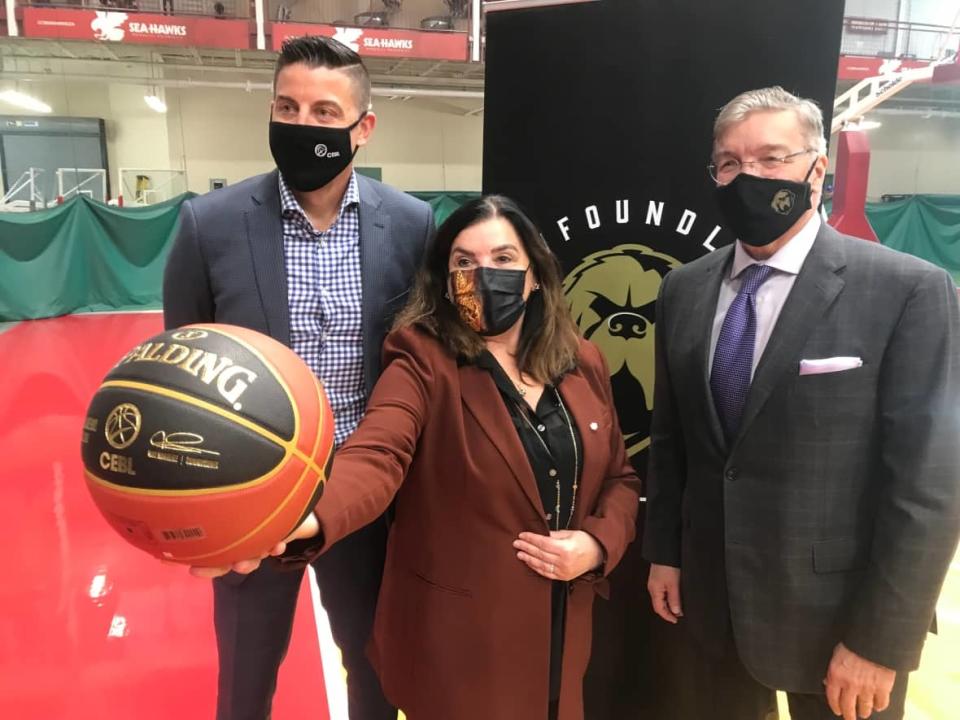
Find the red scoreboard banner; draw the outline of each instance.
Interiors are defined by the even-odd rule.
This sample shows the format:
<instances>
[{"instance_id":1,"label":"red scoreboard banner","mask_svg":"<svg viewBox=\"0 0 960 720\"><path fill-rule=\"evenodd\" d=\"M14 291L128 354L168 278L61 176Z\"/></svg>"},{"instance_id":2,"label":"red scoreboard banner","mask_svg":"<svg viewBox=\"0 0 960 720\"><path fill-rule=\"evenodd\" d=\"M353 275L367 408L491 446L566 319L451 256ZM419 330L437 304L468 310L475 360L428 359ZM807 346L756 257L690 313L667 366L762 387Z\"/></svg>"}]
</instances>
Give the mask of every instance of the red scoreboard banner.
<instances>
[{"instance_id":1,"label":"red scoreboard banner","mask_svg":"<svg viewBox=\"0 0 960 720\"><path fill-rule=\"evenodd\" d=\"M82 10L28 7L23 10L23 32L24 36L79 40L238 49L251 48L250 24L247 20L206 17L150 14L136 12Z\"/></svg>"},{"instance_id":2,"label":"red scoreboard banner","mask_svg":"<svg viewBox=\"0 0 960 720\"><path fill-rule=\"evenodd\" d=\"M333 37L363 56L375 57L432 59L456 61L466 61L468 57L468 34L462 32L401 30L346 27L321 24L273 23L271 27L272 48L278 51L287 38L308 35L319 35Z\"/></svg>"},{"instance_id":3,"label":"red scoreboard banner","mask_svg":"<svg viewBox=\"0 0 960 720\"><path fill-rule=\"evenodd\" d=\"M872 56L864 56L844 55L839 58L838 79L843 80L859 80L905 70L928 66L931 62L911 59L891 59Z\"/></svg>"}]
</instances>

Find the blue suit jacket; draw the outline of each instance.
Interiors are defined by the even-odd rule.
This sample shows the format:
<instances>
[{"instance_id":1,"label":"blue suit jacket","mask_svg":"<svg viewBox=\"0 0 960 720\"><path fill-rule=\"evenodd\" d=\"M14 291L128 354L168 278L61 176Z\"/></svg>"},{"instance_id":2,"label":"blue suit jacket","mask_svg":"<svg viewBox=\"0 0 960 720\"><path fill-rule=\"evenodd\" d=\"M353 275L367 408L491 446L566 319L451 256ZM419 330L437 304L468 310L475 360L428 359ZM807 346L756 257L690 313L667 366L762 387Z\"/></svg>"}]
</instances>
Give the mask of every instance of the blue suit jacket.
<instances>
[{"instance_id":1,"label":"blue suit jacket","mask_svg":"<svg viewBox=\"0 0 960 720\"><path fill-rule=\"evenodd\" d=\"M276 170L184 202L181 210L179 229L165 269L163 291L164 319L167 329L198 322L230 323L262 332L289 346L290 326L278 174ZM361 263L364 378L368 396L380 373L381 346L395 314L405 303L412 281L435 227L431 206L404 193L362 176L358 176Z\"/></svg>"}]
</instances>

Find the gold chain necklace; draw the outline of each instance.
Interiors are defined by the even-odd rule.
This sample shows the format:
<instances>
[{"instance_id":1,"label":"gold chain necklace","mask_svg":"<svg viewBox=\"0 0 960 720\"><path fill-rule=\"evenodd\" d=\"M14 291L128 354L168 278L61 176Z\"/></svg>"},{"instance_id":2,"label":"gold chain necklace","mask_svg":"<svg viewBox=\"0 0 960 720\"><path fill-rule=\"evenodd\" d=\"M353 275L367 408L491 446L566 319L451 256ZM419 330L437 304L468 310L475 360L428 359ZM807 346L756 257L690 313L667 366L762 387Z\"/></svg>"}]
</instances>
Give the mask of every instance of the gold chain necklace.
<instances>
[{"instance_id":1,"label":"gold chain necklace","mask_svg":"<svg viewBox=\"0 0 960 720\"><path fill-rule=\"evenodd\" d=\"M569 528L575 510L579 476L579 454L572 420L555 385L553 388L556 398L561 409L570 434L574 455L574 465L571 507L565 529ZM554 456L536 428L532 424L525 409L520 407L520 413L524 420L538 439L548 455L554 460ZM555 481L556 493L556 502L554 515L555 525L554 529L560 531L560 519L561 491L559 475L558 474Z\"/></svg>"},{"instance_id":2,"label":"gold chain necklace","mask_svg":"<svg viewBox=\"0 0 960 720\"><path fill-rule=\"evenodd\" d=\"M513 381L504 369L504 372L511 381L521 398L525 398L527 394L527 389L525 384L522 379L522 373L519 374L519 381Z\"/></svg>"}]
</instances>

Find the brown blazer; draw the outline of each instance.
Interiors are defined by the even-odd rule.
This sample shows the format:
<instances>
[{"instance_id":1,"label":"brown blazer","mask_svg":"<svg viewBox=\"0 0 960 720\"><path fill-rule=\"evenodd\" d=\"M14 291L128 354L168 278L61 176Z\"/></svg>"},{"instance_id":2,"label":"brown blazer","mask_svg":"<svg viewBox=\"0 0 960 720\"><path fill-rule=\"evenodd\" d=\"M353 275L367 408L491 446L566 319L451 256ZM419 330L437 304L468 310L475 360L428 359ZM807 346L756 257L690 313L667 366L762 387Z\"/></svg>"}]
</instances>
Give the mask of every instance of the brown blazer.
<instances>
[{"instance_id":1,"label":"brown blazer","mask_svg":"<svg viewBox=\"0 0 960 720\"><path fill-rule=\"evenodd\" d=\"M545 720L548 707L551 583L518 560L512 543L521 531L549 533L535 479L515 428L490 373L472 365L459 365L437 340L417 329L404 329L388 335L384 348L384 369L359 428L336 454L331 476L316 510L326 547L378 517L396 496L395 515L389 537L385 570L369 652L388 699L414 720ZM583 529L595 537L607 552L603 571L571 583L566 621L559 719L582 719L582 681L590 653L592 599L633 538L640 484L627 458L612 399L607 368L596 346L581 340L578 367L563 378L558 388L583 437L583 470L571 529Z\"/></svg>"}]
</instances>

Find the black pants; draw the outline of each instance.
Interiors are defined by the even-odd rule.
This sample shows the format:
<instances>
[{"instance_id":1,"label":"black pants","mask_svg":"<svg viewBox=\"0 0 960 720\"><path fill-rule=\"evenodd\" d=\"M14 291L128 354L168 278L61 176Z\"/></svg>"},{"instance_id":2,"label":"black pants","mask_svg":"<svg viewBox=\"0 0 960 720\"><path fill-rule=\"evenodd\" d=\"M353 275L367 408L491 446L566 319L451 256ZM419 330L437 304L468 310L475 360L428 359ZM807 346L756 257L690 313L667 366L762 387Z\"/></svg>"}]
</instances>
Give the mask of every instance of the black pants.
<instances>
[{"instance_id":1,"label":"black pants","mask_svg":"<svg viewBox=\"0 0 960 720\"><path fill-rule=\"evenodd\" d=\"M274 563L266 562L257 571L247 576L232 574L214 580L214 611L219 660L217 720L269 720L280 665L288 648L303 571L280 571ZM370 636L383 569L387 531L386 522L381 519L336 543L313 563L324 607L328 614L334 639L340 649L347 676L349 714L350 720L396 720L396 711L384 698L379 682L365 655L365 647Z\"/></svg>"}]
</instances>

